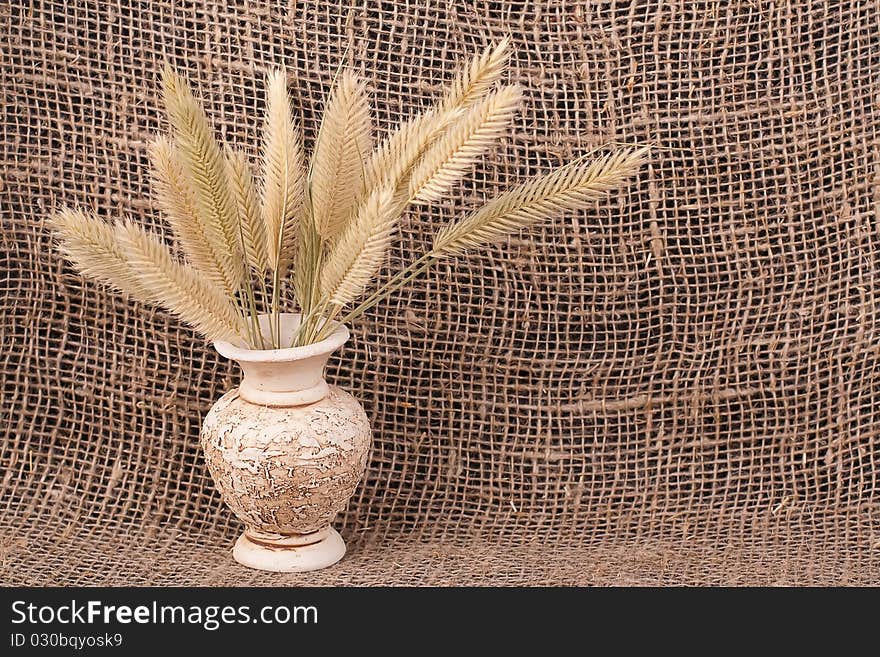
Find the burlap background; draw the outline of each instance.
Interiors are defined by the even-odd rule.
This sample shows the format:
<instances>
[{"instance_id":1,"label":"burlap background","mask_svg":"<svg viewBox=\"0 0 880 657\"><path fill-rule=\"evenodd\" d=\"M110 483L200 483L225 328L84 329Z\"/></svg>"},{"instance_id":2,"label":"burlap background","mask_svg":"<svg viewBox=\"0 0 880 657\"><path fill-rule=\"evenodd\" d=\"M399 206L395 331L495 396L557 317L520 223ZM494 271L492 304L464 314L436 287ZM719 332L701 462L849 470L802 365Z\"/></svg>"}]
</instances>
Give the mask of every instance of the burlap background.
<instances>
[{"instance_id":1,"label":"burlap background","mask_svg":"<svg viewBox=\"0 0 880 657\"><path fill-rule=\"evenodd\" d=\"M698 2L548 1L389 2L349 7L307 3L37 0L2 5L2 85L2 276L0 582L14 584L812 583L880 583L880 506L877 471L880 441L880 318L877 131L880 67L880 8L871 0ZM509 32L516 48L510 77L528 88L527 107L509 140L448 203L409 217L396 263L424 245L433 229L498 186L547 169L605 142L653 141L662 145L637 185L593 211L555 220L501 248L438 269L360 321L330 376L364 402L377 433L368 475L339 524L350 553L335 569L305 576L276 576L248 570L231 561L230 546L241 527L219 501L197 447L200 418L236 377L235 369L166 314L127 303L76 276L53 252L42 218L55 203L86 203L108 217L128 212L152 224L144 143L161 125L156 108L156 73L167 58L196 81L223 136L255 147L264 71L284 61L296 75L290 89L310 142L331 70L350 39L349 63L371 78L380 129L428 103L460 57Z\"/></svg>"}]
</instances>

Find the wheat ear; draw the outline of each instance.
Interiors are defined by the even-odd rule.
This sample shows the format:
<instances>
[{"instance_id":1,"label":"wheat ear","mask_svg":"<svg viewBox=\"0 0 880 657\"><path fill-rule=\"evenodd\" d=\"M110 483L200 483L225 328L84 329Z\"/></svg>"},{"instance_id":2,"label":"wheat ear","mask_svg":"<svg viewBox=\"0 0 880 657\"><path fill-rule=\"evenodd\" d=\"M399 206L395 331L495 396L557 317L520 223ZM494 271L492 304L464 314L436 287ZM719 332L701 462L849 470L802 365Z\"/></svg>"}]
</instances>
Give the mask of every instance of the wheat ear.
<instances>
[{"instance_id":1,"label":"wheat ear","mask_svg":"<svg viewBox=\"0 0 880 657\"><path fill-rule=\"evenodd\" d=\"M465 107L479 100L500 78L506 67L510 52L510 40L506 36L497 45L488 47L479 55L473 58L467 65L463 67L449 86L440 104L440 113L460 107Z\"/></svg>"},{"instance_id":2,"label":"wheat ear","mask_svg":"<svg viewBox=\"0 0 880 657\"><path fill-rule=\"evenodd\" d=\"M331 96L325 111L314 152L310 176L310 191L316 231L326 240L331 241L339 234L361 193L364 182L364 160L372 150L370 109L365 84L352 73L345 71Z\"/></svg>"},{"instance_id":3,"label":"wheat ear","mask_svg":"<svg viewBox=\"0 0 880 657\"><path fill-rule=\"evenodd\" d=\"M246 331L243 321L221 289L203 278L198 271L176 261L162 241L156 236L130 221L117 223L115 230L117 240L124 255L133 269L138 272L143 285L148 289L153 300L168 309L211 340L243 337Z\"/></svg>"},{"instance_id":4,"label":"wheat ear","mask_svg":"<svg viewBox=\"0 0 880 657\"><path fill-rule=\"evenodd\" d=\"M365 168L366 182L365 189L367 193L374 191L382 187L392 187L408 196L409 188L408 182L412 169L425 151L462 112L459 110L439 115L436 110L429 110L405 122L385 138L373 152L368 160Z\"/></svg>"},{"instance_id":5,"label":"wheat ear","mask_svg":"<svg viewBox=\"0 0 880 657\"><path fill-rule=\"evenodd\" d=\"M357 213L336 242L322 270L320 288L324 299L339 307L348 304L360 295L376 274L381 265L388 247L397 214L394 207L394 194L390 188L383 188L372 192L362 204Z\"/></svg>"},{"instance_id":6,"label":"wheat ear","mask_svg":"<svg viewBox=\"0 0 880 657\"><path fill-rule=\"evenodd\" d=\"M62 208L50 217L49 221L59 240L59 250L68 258L78 271L142 302L152 301L151 292L143 285L140 272L133 268L126 258L117 240L113 226L107 223L93 214L69 208Z\"/></svg>"},{"instance_id":7,"label":"wheat ear","mask_svg":"<svg viewBox=\"0 0 880 657\"><path fill-rule=\"evenodd\" d=\"M269 261L270 267L282 274L287 271L293 259L297 232L296 223L302 209L304 175L302 146L298 130L292 118L286 82L286 73L280 69L272 72L267 76L266 89L267 108L263 134L263 162L261 200L261 211L266 230Z\"/></svg>"},{"instance_id":8,"label":"wheat ear","mask_svg":"<svg viewBox=\"0 0 880 657\"><path fill-rule=\"evenodd\" d=\"M213 282L225 289L229 280L227 260L228 256L224 238L218 226L208 220L198 206L197 193L190 182L181 153L171 140L165 137L158 137L147 146L151 164L156 198L168 221L187 260Z\"/></svg>"},{"instance_id":9,"label":"wheat ear","mask_svg":"<svg viewBox=\"0 0 880 657\"><path fill-rule=\"evenodd\" d=\"M447 226L436 235L433 248L400 271L369 297L338 320L343 324L353 320L442 259L459 254L470 248L478 248L495 241L514 231L527 227L537 220L568 210L583 208L636 173L645 160L649 148L623 150L592 162L575 162L552 173L514 188L457 223ZM316 341L325 338L333 325L328 323L316 334Z\"/></svg>"},{"instance_id":10,"label":"wheat ear","mask_svg":"<svg viewBox=\"0 0 880 657\"><path fill-rule=\"evenodd\" d=\"M412 171L409 187L409 196L416 202L422 203L438 200L455 184L480 156L490 148L508 127L521 102L522 92L520 87L513 85L503 88L472 106L448 128L445 132L424 154L418 165Z\"/></svg>"},{"instance_id":11,"label":"wheat ear","mask_svg":"<svg viewBox=\"0 0 880 657\"><path fill-rule=\"evenodd\" d=\"M226 147L226 154L229 170L229 177L239 216L244 253L251 268L260 275L269 269L269 261L267 245L266 227L261 215L259 201L247 155L242 151Z\"/></svg>"},{"instance_id":12,"label":"wheat ear","mask_svg":"<svg viewBox=\"0 0 880 657\"><path fill-rule=\"evenodd\" d=\"M448 87L441 100L431 109L402 124L385 138L369 157L365 169L365 190L369 192L388 184L408 190L408 182L411 171L427 148L464 114L466 108L485 94L500 78L505 68L509 54L509 41L506 37L498 45L489 47L463 67ZM402 210L406 199L397 198Z\"/></svg>"},{"instance_id":13,"label":"wheat ear","mask_svg":"<svg viewBox=\"0 0 880 657\"><path fill-rule=\"evenodd\" d=\"M243 273L237 212L231 194L225 159L221 148L214 137L203 108L194 95L186 80L167 66L162 75L164 100L169 119L175 133L187 174L196 193L198 210L202 216L202 223L210 229L203 235L206 240L217 241L212 247L221 257L220 265L223 279L223 287L230 296L234 296L242 281Z\"/></svg>"},{"instance_id":14,"label":"wheat ear","mask_svg":"<svg viewBox=\"0 0 880 657\"><path fill-rule=\"evenodd\" d=\"M460 221L446 226L435 236L432 254L441 257L456 255L494 242L513 232L529 226L539 220L568 211L584 208L634 175L645 161L649 148L622 150L591 162L574 162L540 178L524 183L503 194Z\"/></svg>"}]
</instances>

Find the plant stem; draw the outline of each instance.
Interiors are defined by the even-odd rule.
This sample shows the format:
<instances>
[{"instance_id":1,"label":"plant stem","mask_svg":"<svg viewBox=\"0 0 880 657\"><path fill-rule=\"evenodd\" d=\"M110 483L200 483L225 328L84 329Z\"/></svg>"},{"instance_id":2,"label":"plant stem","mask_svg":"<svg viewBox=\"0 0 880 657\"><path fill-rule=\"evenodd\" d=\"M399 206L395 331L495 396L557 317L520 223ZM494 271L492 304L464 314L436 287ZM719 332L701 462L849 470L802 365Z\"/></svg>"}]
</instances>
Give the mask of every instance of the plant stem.
<instances>
[{"instance_id":1,"label":"plant stem","mask_svg":"<svg viewBox=\"0 0 880 657\"><path fill-rule=\"evenodd\" d=\"M246 311L242 291L240 290L235 292L232 298L236 311L240 316L246 330L246 334L243 337L248 345L251 345L253 341L253 329L248 317L248 313Z\"/></svg>"},{"instance_id":2,"label":"plant stem","mask_svg":"<svg viewBox=\"0 0 880 657\"><path fill-rule=\"evenodd\" d=\"M398 273L379 289L355 308L338 320L338 324L344 324L360 317L363 313L382 301L425 271L441 259L432 252L427 252ZM315 338L316 342L325 339L329 333L331 326L329 319Z\"/></svg>"},{"instance_id":3,"label":"plant stem","mask_svg":"<svg viewBox=\"0 0 880 657\"><path fill-rule=\"evenodd\" d=\"M280 348L280 313L279 309L280 299L280 264L278 264L273 272L272 293L272 300L271 315L269 319L270 326L274 326L274 331L270 329L271 337L273 343L272 347L276 349Z\"/></svg>"},{"instance_id":4,"label":"plant stem","mask_svg":"<svg viewBox=\"0 0 880 657\"><path fill-rule=\"evenodd\" d=\"M308 322L316 312L317 308L314 308L311 312L302 314L300 324L294 334L291 341L291 347L296 346L301 346L304 344L301 339L303 333Z\"/></svg>"},{"instance_id":5,"label":"plant stem","mask_svg":"<svg viewBox=\"0 0 880 657\"><path fill-rule=\"evenodd\" d=\"M379 297L387 291L392 292L400 287L413 278L411 276L405 281L401 281L413 271L420 267L424 262L432 258L433 254L430 252L421 256L403 269L399 271L378 290L373 293L345 316L345 321L358 316L381 300ZM387 294L381 297L386 298Z\"/></svg>"},{"instance_id":6,"label":"plant stem","mask_svg":"<svg viewBox=\"0 0 880 657\"><path fill-rule=\"evenodd\" d=\"M317 324L321 312L326 307L326 303L322 303L318 293L318 285L323 257L323 242L316 230L313 233L314 240L313 247L315 249L314 266L312 270L310 300L312 307L310 314L309 324L306 328L306 335L307 343L314 341Z\"/></svg>"},{"instance_id":7,"label":"plant stem","mask_svg":"<svg viewBox=\"0 0 880 657\"><path fill-rule=\"evenodd\" d=\"M252 291L246 276L235 297L236 306L240 313L247 330L246 340L251 348L259 348L259 328L256 320L255 309L250 297Z\"/></svg>"},{"instance_id":8,"label":"plant stem","mask_svg":"<svg viewBox=\"0 0 880 657\"><path fill-rule=\"evenodd\" d=\"M298 255L297 272L299 279L299 287L302 318L294 339L293 344L299 345L308 344L314 332L316 313L319 308L318 282L323 252L323 242L314 225L312 208L305 214L300 227L300 250ZM311 195L309 194L309 203L311 203Z\"/></svg>"},{"instance_id":9,"label":"plant stem","mask_svg":"<svg viewBox=\"0 0 880 657\"><path fill-rule=\"evenodd\" d=\"M266 285L265 276L265 272L261 272L259 279L261 291L262 303L264 309L268 314L270 310L270 296ZM274 345L276 341L275 338L274 326L270 316L267 323L268 325L270 344ZM265 350L265 340L261 330L261 343Z\"/></svg>"},{"instance_id":10,"label":"plant stem","mask_svg":"<svg viewBox=\"0 0 880 657\"><path fill-rule=\"evenodd\" d=\"M252 279L249 279L249 283L246 287L247 296L247 300L250 307L250 312L251 322L254 334L254 341L253 348L258 349L264 349L265 347L261 330L259 325L255 294Z\"/></svg>"}]
</instances>

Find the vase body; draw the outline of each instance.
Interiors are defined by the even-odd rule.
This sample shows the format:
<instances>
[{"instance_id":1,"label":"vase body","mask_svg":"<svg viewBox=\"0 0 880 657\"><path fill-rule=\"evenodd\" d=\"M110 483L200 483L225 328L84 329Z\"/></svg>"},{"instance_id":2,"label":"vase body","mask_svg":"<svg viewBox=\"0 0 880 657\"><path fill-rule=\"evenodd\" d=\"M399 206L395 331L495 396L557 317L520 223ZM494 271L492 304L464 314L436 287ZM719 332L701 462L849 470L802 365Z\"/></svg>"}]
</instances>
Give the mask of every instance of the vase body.
<instances>
[{"instance_id":1,"label":"vase body","mask_svg":"<svg viewBox=\"0 0 880 657\"><path fill-rule=\"evenodd\" d=\"M219 353L237 361L245 374L240 385L220 398L205 417L200 436L207 466L226 504L247 527L232 551L236 560L248 567L281 572L307 571L327 567L342 558L346 546L331 525L336 515L344 509L364 474L371 441L371 432L366 413L354 397L324 380L323 369L330 355L348 339L348 330L339 325L331 336L319 343L296 348L272 350L249 350L224 342L214 343ZM291 337L299 323L299 314L282 315L282 334Z\"/></svg>"}]
</instances>

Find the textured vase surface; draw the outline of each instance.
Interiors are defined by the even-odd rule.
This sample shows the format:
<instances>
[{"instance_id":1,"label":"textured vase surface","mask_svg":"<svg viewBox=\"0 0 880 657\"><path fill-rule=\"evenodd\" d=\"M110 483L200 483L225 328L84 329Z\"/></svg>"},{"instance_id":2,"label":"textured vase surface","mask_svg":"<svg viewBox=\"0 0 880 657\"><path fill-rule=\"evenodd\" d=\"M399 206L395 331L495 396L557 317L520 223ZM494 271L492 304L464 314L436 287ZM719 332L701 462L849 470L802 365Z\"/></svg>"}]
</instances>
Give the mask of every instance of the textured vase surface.
<instances>
[{"instance_id":1,"label":"textured vase surface","mask_svg":"<svg viewBox=\"0 0 880 657\"><path fill-rule=\"evenodd\" d=\"M336 515L344 509L364 474L371 441L371 432L367 416L355 397L335 386L329 386L324 379L324 367L331 354L348 341L348 328L339 325L327 339L313 345L275 350L252 350L224 342L215 342L218 353L238 362L244 376L239 386L219 398L205 418L201 429L201 443L209 471L226 504L247 527L233 549L234 558L244 565L264 570L291 572L314 570L335 564L345 553L344 541L331 525ZM281 316L281 333L289 342L301 319L298 313Z\"/></svg>"}]
</instances>

